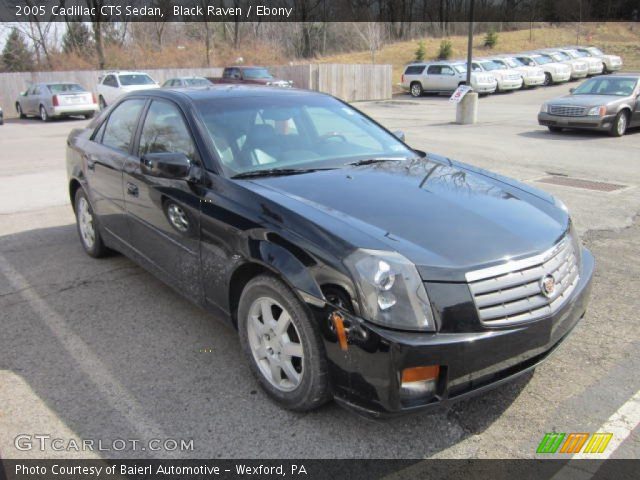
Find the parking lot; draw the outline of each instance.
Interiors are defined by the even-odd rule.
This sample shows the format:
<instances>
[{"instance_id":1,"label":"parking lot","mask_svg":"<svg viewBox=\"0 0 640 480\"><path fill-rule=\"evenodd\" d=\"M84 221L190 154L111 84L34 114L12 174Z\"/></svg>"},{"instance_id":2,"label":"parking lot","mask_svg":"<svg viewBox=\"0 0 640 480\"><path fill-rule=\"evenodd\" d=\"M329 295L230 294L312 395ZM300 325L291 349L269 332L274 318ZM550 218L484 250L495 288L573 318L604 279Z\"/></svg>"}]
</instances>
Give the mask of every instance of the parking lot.
<instances>
[{"instance_id":1,"label":"parking lot","mask_svg":"<svg viewBox=\"0 0 640 480\"><path fill-rule=\"evenodd\" d=\"M632 130L622 138L587 132L550 133L535 119L541 103L570 89L564 85L481 98L477 125L455 126L455 106L445 96L397 97L390 101L355 104L390 130L404 130L410 146L454 158L526 182L560 197L568 206L584 242L596 256L597 268L589 311L572 335L544 365L510 385L433 413L376 422L351 414L332 403L309 415L288 412L271 403L259 389L241 353L237 334L120 255L96 261L85 255L78 240L66 187L65 142L70 129L86 125L85 120L63 120L45 124L37 120L8 120L0 130L0 306L2 330L0 344L0 458L119 457L356 458L530 458L546 432L593 432L610 427L612 416L640 390L640 281L640 129ZM22 433L49 435L53 438L102 440L110 445L114 439L193 439L193 451L133 451L17 450L13 438ZM640 458L640 433L630 418L626 430L634 430L611 455L615 458ZM622 186L611 192L539 182L545 178L586 180Z\"/></svg>"}]
</instances>

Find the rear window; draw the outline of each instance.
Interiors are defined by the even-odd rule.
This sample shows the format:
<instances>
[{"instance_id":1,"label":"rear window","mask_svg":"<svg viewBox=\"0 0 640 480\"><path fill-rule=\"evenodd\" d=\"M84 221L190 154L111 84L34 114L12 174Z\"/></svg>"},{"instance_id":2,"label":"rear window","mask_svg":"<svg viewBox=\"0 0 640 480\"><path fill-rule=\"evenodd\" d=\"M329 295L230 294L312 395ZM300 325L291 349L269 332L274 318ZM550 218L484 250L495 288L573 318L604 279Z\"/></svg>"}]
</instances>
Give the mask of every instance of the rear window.
<instances>
[{"instance_id":1,"label":"rear window","mask_svg":"<svg viewBox=\"0 0 640 480\"><path fill-rule=\"evenodd\" d=\"M120 84L124 86L141 85L150 85L155 83L148 75L142 74L124 74L119 76Z\"/></svg>"},{"instance_id":2,"label":"rear window","mask_svg":"<svg viewBox=\"0 0 640 480\"><path fill-rule=\"evenodd\" d=\"M48 88L53 94L64 93L74 93L87 92L84 88L77 84L48 84Z\"/></svg>"},{"instance_id":3,"label":"rear window","mask_svg":"<svg viewBox=\"0 0 640 480\"><path fill-rule=\"evenodd\" d=\"M425 66L408 66L405 71L404 73L407 75L421 75L425 68Z\"/></svg>"}]
</instances>

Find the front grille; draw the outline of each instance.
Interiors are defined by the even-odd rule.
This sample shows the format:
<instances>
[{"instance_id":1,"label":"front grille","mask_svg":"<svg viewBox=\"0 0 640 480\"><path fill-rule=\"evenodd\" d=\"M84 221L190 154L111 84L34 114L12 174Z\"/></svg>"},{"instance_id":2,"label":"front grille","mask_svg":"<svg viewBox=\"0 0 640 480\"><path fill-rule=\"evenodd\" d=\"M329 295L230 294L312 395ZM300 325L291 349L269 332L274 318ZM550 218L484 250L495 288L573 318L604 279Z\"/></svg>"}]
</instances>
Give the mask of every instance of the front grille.
<instances>
[{"instance_id":1,"label":"front grille","mask_svg":"<svg viewBox=\"0 0 640 480\"><path fill-rule=\"evenodd\" d=\"M578 106L562 105L551 105L548 110L549 114L560 116L567 116L572 117L585 116L587 109L584 107Z\"/></svg>"},{"instance_id":2,"label":"front grille","mask_svg":"<svg viewBox=\"0 0 640 480\"><path fill-rule=\"evenodd\" d=\"M467 273L466 276L481 322L488 326L502 326L535 320L551 314L558 310L570 296L579 282L579 270L578 261L571 238L568 234L564 239L547 251L533 257ZM549 296L543 294L542 280L549 276L555 280L555 288Z\"/></svg>"},{"instance_id":3,"label":"front grille","mask_svg":"<svg viewBox=\"0 0 640 480\"><path fill-rule=\"evenodd\" d=\"M522 77L518 74L511 74L508 76L509 80L518 80Z\"/></svg>"}]
</instances>

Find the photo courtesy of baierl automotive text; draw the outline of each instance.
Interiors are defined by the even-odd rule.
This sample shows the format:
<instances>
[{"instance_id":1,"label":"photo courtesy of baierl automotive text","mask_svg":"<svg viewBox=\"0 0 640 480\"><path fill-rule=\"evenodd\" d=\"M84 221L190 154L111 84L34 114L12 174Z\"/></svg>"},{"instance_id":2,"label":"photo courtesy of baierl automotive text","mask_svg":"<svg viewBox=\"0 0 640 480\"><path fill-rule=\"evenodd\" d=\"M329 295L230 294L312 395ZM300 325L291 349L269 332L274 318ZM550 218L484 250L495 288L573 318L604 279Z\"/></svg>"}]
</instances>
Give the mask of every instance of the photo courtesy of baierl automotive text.
<instances>
[{"instance_id":1,"label":"photo courtesy of baierl automotive text","mask_svg":"<svg viewBox=\"0 0 640 480\"><path fill-rule=\"evenodd\" d=\"M346 479L602 480L635 478L640 461L640 153L640 5L630 0L444 0L438 1L202 0L20 0L0 5L0 479L191 480L206 477Z\"/></svg>"}]
</instances>

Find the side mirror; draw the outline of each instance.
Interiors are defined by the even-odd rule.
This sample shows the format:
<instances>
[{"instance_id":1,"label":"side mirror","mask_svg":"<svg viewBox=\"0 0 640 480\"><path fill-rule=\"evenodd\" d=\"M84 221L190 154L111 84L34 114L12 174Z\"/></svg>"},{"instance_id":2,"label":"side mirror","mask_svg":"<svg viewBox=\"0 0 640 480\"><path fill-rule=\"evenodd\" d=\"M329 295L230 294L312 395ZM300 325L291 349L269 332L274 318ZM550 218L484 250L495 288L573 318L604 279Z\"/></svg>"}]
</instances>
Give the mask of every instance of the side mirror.
<instances>
[{"instance_id":1,"label":"side mirror","mask_svg":"<svg viewBox=\"0 0 640 480\"><path fill-rule=\"evenodd\" d=\"M27 91L24 91L20 92L20 95L23 96L27 96Z\"/></svg>"},{"instance_id":2,"label":"side mirror","mask_svg":"<svg viewBox=\"0 0 640 480\"><path fill-rule=\"evenodd\" d=\"M191 160L183 153L164 153L149 153L144 155L141 159L141 170L144 174L156 177L172 179L188 179L192 168Z\"/></svg>"},{"instance_id":3,"label":"side mirror","mask_svg":"<svg viewBox=\"0 0 640 480\"><path fill-rule=\"evenodd\" d=\"M399 130L393 132L393 135L397 138L404 143L405 141L405 134L403 131Z\"/></svg>"},{"instance_id":4,"label":"side mirror","mask_svg":"<svg viewBox=\"0 0 640 480\"><path fill-rule=\"evenodd\" d=\"M570 88L569 91L572 95L575 91L577 89L575 88Z\"/></svg>"}]
</instances>

